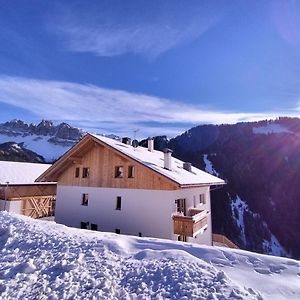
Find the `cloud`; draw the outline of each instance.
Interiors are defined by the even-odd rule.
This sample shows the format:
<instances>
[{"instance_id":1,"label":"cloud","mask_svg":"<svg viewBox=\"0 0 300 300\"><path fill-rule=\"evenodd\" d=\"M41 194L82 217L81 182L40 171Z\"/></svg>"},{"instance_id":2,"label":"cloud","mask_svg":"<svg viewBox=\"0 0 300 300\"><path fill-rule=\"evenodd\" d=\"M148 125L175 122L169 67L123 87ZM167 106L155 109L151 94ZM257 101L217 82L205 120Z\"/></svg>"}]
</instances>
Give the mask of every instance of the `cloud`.
<instances>
[{"instance_id":1,"label":"cloud","mask_svg":"<svg viewBox=\"0 0 300 300\"><path fill-rule=\"evenodd\" d=\"M281 114L273 113L262 113L225 112L203 109L199 106L172 101L168 99L141 94L133 93L121 90L113 90L87 84L82 84L60 81L54 81L38 80L18 77L0 76L0 102L22 108L33 113L38 117L59 121L67 121L85 128L97 129L110 133L120 133L131 132L135 129L140 129L139 136L164 134L175 135L195 125L202 123L211 123L215 124L226 123L234 123L240 121L258 120L265 118L274 118Z\"/></svg>"},{"instance_id":2,"label":"cloud","mask_svg":"<svg viewBox=\"0 0 300 300\"><path fill-rule=\"evenodd\" d=\"M83 6L72 9L63 9L59 18L53 18L50 28L57 34L62 37L67 48L72 51L92 53L99 56L111 57L129 53L137 54L148 57L153 58L175 47L195 40L220 20L224 10L214 9L208 5L204 1L186 4L177 2L154 4L148 4L136 2L134 8L124 2L119 5L118 9L113 5L109 6L103 5L99 1L97 7L87 6Z\"/></svg>"}]
</instances>

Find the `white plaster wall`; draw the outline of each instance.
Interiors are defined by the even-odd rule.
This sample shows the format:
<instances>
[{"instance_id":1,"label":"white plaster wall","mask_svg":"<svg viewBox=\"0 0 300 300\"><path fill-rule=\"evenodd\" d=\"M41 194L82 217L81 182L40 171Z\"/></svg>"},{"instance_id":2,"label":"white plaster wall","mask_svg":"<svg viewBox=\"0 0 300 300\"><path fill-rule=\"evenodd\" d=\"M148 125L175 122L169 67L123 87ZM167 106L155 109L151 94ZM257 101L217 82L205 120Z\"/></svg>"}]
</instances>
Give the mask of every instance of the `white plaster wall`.
<instances>
[{"instance_id":1,"label":"white plaster wall","mask_svg":"<svg viewBox=\"0 0 300 300\"><path fill-rule=\"evenodd\" d=\"M115 232L116 227L120 229L122 234L137 235L141 232L143 236L172 239L173 234L172 214L174 210L174 205L175 197L173 191L159 191L153 190L105 188L81 187L58 186L55 216L55 221L73 227L80 227L80 221L97 224L100 231L104 231ZM89 202L88 206L81 206L82 193L89 193ZM122 206L121 210L116 210L116 196L122 196Z\"/></svg>"},{"instance_id":2,"label":"white plaster wall","mask_svg":"<svg viewBox=\"0 0 300 300\"><path fill-rule=\"evenodd\" d=\"M187 211L194 206L194 196L196 200L196 207L210 212L210 198L209 187L186 189L175 191L161 191L155 190L104 188L64 186L59 185L57 189L57 195L55 217L56 222L70 226L80 228L80 221L97 224L100 231L115 232L116 227L120 229L122 234L137 235L140 231L143 236L162 238L177 240L178 236L173 234L173 228L172 215L176 210L175 200L181 198L185 198ZM208 218L208 229L194 238L188 238L188 241L209 245L212 244L211 218L209 213ZM89 206L84 206L81 205L83 192L89 194ZM121 210L116 210L116 196L122 196L122 206ZM199 194L205 194L206 201L206 205L199 205Z\"/></svg>"},{"instance_id":3,"label":"white plaster wall","mask_svg":"<svg viewBox=\"0 0 300 300\"><path fill-rule=\"evenodd\" d=\"M191 208L195 207L202 210L205 210L210 213L207 215L207 219L208 225L206 230L202 233L198 234L195 238L189 237L186 239L191 242L208 245L212 245L212 232L211 215L210 192L209 186L205 186L207 187L189 188L176 191L176 195L175 199L182 198L186 198L186 206L187 212ZM205 199L206 203L202 205L199 204L199 194L205 194ZM173 239L176 241L178 236L173 234Z\"/></svg>"},{"instance_id":4,"label":"white plaster wall","mask_svg":"<svg viewBox=\"0 0 300 300\"><path fill-rule=\"evenodd\" d=\"M5 202L5 200L0 200L0 210L4 210L5 209L6 211L14 213L21 214L22 201L6 201L6 205Z\"/></svg>"}]
</instances>

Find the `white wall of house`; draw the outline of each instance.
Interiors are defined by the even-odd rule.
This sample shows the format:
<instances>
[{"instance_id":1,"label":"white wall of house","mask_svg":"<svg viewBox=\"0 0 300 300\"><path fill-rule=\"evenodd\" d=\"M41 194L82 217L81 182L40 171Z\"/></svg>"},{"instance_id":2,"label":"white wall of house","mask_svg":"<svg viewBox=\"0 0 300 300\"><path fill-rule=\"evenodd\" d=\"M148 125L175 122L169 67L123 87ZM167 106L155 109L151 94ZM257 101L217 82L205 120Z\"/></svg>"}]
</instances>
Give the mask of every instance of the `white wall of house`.
<instances>
[{"instance_id":1,"label":"white wall of house","mask_svg":"<svg viewBox=\"0 0 300 300\"><path fill-rule=\"evenodd\" d=\"M185 189L173 191L111 188L103 188L72 186L64 186L58 185L57 190L55 221L65 225L79 228L81 222L89 222L97 225L99 231L115 232L115 229L120 229L121 234L138 235L161 238L177 240L178 236L173 234L173 228L172 215L176 210L175 200L181 198L185 198L187 210L195 206L210 212L210 200L209 187ZM208 228L201 234L194 238L188 238L188 241L211 245L211 219L209 213L208 218ZM87 206L82 206L82 194L88 194L89 201ZM199 195L205 193L206 204L199 206ZM116 210L117 196L121 196L121 210Z\"/></svg>"},{"instance_id":2,"label":"white wall of house","mask_svg":"<svg viewBox=\"0 0 300 300\"><path fill-rule=\"evenodd\" d=\"M205 187L197 188L192 188L184 189L176 191L176 195L177 199L182 198L186 198L186 206L187 212L191 208L197 208L201 210L206 210L208 213L207 218L208 224L206 229L195 237L188 237L187 241L202 244L208 245L212 245L212 231L211 214L210 191L209 185ZM204 194L205 204L200 204L200 194ZM173 239L176 239L177 236L173 235Z\"/></svg>"},{"instance_id":3,"label":"white wall of house","mask_svg":"<svg viewBox=\"0 0 300 300\"><path fill-rule=\"evenodd\" d=\"M0 211L6 210L6 211L19 214L21 213L22 201L6 201L2 199L0 199Z\"/></svg>"}]
</instances>

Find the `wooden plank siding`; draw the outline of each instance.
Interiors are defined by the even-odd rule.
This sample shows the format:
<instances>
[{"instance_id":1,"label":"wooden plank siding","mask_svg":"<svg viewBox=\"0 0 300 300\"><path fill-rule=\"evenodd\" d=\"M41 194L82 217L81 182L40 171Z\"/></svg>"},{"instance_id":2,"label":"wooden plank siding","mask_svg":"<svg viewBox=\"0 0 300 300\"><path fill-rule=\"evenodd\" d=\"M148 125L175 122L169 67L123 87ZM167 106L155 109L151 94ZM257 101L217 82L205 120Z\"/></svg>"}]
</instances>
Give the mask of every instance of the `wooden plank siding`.
<instances>
[{"instance_id":1,"label":"wooden plank siding","mask_svg":"<svg viewBox=\"0 0 300 300\"><path fill-rule=\"evenodd\" d=\"M7 202L16 201L21 201L21 209L20 213L27 216L34 218L38 218L52 216L54 215L55 204L56 198L56 184L43 184L37 183L35 184L29 184L19 185L15 184L11 185L1 185L0 190L0 199L5 200L5 198Z\"/></svg>"},{"instance_id":2,"label":"wooden plank siding","mask_svg":"<svg viewBox=\"0 0 300 300\"><path fill-rule=\"evenodd\" d=\"M179 188L176 183L163 176L131 158L119 152L114 149L98 143L94 143L92 147L88 147L88 151L84 152L80 158L76 152L76 160L72 155L72 164L67 167L60 175L57 179L58 185L75 186L103 187L116 188L146 189L161 190L174 190ZM124 173L122 178L115 178L115 167L122 166ZM130 166L134 166L134 178L128 178L128 171ZM89 175L87 179L82 177L83 168L89 168ZM75 177L76 168L80 168L79 177Z\"/></svg>"},{"instance_id":3,"label":"wooden plank siding","mask_svg":"<svg viewBox=\"0 0 300 300\"><path fill-rule=\"evenodd\" d=\"M55 196L56 194L56 184L40 184L36 183L38 184L20 185L15 185L1 186L0 198L2 199L13 200L20 200L20 198L32 197L39 196L47 196L51 195Z\"/></svg>"}]
</instances>

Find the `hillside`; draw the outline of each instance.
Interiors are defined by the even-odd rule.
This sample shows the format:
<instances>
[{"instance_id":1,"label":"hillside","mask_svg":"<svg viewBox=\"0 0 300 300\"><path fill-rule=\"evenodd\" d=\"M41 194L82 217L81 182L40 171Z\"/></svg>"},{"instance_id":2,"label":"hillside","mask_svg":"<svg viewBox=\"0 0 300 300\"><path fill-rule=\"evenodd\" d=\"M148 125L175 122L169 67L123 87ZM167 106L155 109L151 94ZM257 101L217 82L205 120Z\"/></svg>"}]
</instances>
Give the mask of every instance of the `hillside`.
<instances>
[{"instance_id":1,"label":"hillside","mask_svg":"<svg viewBox=\"0 0 300 300\"><path fill-rule=\"evenodd\" d=\"M172 139L167 143L168 147L174 150L174 156L186 161L190 161L195 165L211 173L219 176L227 181L227 185L223 189L212 192L212 215L214 232L225 234L243 249L269 254L300 257L300 237L298 230L300 223L300 147L300 120L296 118L281 118L274 121L266 121L242 123L231 125L202 125L191 129L179 136Z\"/></svg>"},{"instance_id":2,"label":"hillside","mask_svg":"<svg viewBox=\"0 0 300 300\"><path fill-rule=\"evenodd\" d=\"M35 220L24 217L0 212L0 298L5 299L150 299L300 299L300 261L262 255L240 250L232 250L225 248L202 246L149 238L141 238L69 228L52 222Z\"/></svg>"},{"instance_id":3,"label":"hillside","mask_svg":"<svg viewBox=\"0 0 300 300\"><path fill-rule=\"evenodd\" d=\"M32 151L25 148L24 149L23 143L19 144L12 142L8 142L6 143L0 144L0 160L5 161L29 162L38 163L43 163L45 162L43 157Z\"/></svg>"}]
</instances>

